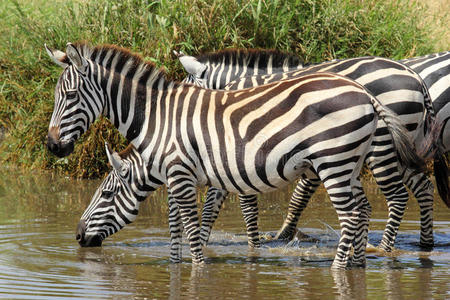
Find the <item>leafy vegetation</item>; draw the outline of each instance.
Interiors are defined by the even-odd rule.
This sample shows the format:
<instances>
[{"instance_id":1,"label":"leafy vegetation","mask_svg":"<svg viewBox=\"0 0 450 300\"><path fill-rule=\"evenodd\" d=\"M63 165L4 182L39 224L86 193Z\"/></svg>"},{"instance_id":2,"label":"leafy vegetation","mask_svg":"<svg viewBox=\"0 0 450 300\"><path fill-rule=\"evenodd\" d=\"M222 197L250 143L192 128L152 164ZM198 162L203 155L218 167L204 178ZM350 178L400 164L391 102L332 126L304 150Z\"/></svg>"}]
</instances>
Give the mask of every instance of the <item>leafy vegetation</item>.
<instances>
[{"instance_id":1,"label":"leafy vegetation","mask_svg":"<svg viewBox=\"0 0 450 300\"><path fill-rule=\"evenodd\" d=\"M166 69L174 79L181 79L184 75L178 62L170 53L174 48L195 55L199 53L233 47L240 48L273 48L298 54L305 62L318 62L331 59L370 55L378 55L398 59L443 50L433 48L436 43L427 24L418 24L416 20L428 20L431 25L433 18L423 18L424 8L422 4L406 0L391 1L325 0L251 0L247 1L231 0L152 1L148 0L50 1L37 0L27 1L2 1L0 8L0 127L7 131L0 145L0 160L28 168L51 169L76 177L99 177L107 170L104 149L104 140L108 141L119 149L126 143L105 119L96 122L89 132L77 143L74 153L69 158L59 159L49 154L45 147L46 134L53 107L53 90L61 70L47 56L43 46L45 42L52 47L64 50L67 42L86 40L92 44L109 43L129 48Z\"/></svg>"}]
</instances>

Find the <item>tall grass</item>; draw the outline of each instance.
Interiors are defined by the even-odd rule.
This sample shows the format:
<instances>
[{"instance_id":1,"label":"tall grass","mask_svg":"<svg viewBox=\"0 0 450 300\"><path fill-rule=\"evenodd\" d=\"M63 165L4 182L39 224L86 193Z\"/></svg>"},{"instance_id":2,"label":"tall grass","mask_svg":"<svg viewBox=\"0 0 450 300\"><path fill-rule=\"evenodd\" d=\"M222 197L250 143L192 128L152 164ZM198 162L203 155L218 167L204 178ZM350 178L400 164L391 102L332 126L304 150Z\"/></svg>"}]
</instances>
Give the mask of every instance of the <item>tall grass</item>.
<instances>
[{"instance_id":1,"label":"tall grass","mask_svg":"<svg viewBox=\"0 0 450 300\"><path fill-rule=\"evenodd\" d=\"M93 44L106 43L117 44L140 53L147 59L167 68L169 75L178 80L183 77L181 67L170 53L173 48L192 54L232 47L259 48L273 48L294 53L307 62L318 62L331 59L370 55L379 55L398 59L427 53L439 50L434 48L435 41L426 25L415 22L423 16L423 5L407 0L390 1L326 0L252 0L248 1L228 0L155 1L143 0L110 0L88 1L79 0L56 2L39 0L27 1L4 1L0 8L0 125L8 131L0 145L0 160L28 168L41 168L57 170L75 177L100 177L106 170L106 160L102 143L106 140L120 148L126 143L105 119L98 120L91 129L77 144L74 153L68 158L58 159L48 153L44 146L48 125L53 107L53 90L61 70L50 61L43 48L44 43L63 50L67 42L86 40Z\"/></svg>"}]
</instances>

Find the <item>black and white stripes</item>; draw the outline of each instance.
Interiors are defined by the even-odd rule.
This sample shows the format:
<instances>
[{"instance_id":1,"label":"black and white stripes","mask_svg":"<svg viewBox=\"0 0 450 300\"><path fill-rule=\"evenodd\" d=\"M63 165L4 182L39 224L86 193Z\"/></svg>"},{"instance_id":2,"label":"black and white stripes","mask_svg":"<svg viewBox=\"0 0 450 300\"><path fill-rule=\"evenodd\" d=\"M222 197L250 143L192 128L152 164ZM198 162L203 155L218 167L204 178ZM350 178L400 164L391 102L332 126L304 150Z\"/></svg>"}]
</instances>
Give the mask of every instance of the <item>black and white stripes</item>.
<instances>
[{"instance_id":1,"label":"black and white stripes","mask_svg":"<svg viewBox=\"0 0 450 300\"><path fill-rule=\"evenodd\" d=\"M434 160L434 168L436 177L437 187L440 195L448 207L450 207L450 202L449 173L447 167L448 164L446 155L450 150L450 59L450 52L437 53L425 56L402 60L401 62L408 66L420 75L424 80L429 90L432 100L433 108L436 114L436 119L441 128L437 142L438 148L438 152ZM416 181L415 184L419 185L421 181Z\"/></svg>"},{"instance_id":2,"label":"black and white stripes","mask_svg":"<svg viewBox=\"0 0 450 300\"><path fill-rule=\"evenodd\" d=\"M64 56L48 50L54 59L67 63L59 81L66 81L67 88L58 87L55 92L55 110L63 111L58 117L61 124L69 119L77 122L76 116L85 115L92 116L76 134L69 133L73 128L59 127L56 121L52 123L55 132L70 136L72 143L101 113L109 118L115 126L133 145L146 167L145 182L160 182L167 186L171 203L178 212L187 235L194 264L203 262L203 257L196 203L196 187L206 185L245 195L251 195L276 189L293 181L312 168L325 185L340 220L342 234L333 266L340 269L348 264L351 245L355 247L355 264L363 265L370 209L362 191L358 176L376 130L379 115L387 125L398 145L402 161L409 167L421 159L416 156L400 122L360 85L345 77L330 73L313 73L245 90L233 91L210 90L167 80L162 72L139 57L123 49L110 46L91 47L85 44L69 45ZM121 194L131 211L137 194L143 197L151 190L142 191L144 178L135 179L129 165L133 162L109 155L121 163L111 162L121 177L130 179L115 182L128 185L113 197ZM102 236L89 231L91 216L96 214L94 209L80 221L80 236ZM66 112L68 93L76 90L71 107L77 114ZM51 137L57 144L60 138L55 134ZM110 206L118 212L113 199ZM107 232L120 227L109 226ZM79 79L67 78L74 73Z\"/></svg>"},{"instance_id":3,"label":"black and white stripes","mask_svg":"<svg viewBox=\"0 0 450 300\"><path fill-rule=\"evenodd\" d=\"M353 59L339 60L316 65L306 66L297 71L286 73L275 73L268 75L256 75L239 78L231 82L226 82L222 77L222 84L226 90L237 90L261 85L280 80L317 72L329 71L347 76L363 85L384 104L389 107L400 116L402 123L410 130L410 136L418 139L418 146L423 142L423 124L433 124L434 118L431 102L427 89L421 78L410 69L397 62L388 59L377 57L362 57ZM433 186L427 177L421 173L403 172L403 167L395 160L394 145L390 143L390 137L382 123L377 131L376 138L366 160L372 171L389 204L389 218L381 245L386 250L392 249L408 197L408 194L401 180L412 190L421 206L421 245L428 246L433 243L432 224ZM292 238L296 223L301 211L292 209L305 207L309 198L300 197L301 194L311 195L311 188L317 188L317 184L303 185L313 181L318 177L313 174L308 180L299 182L292 199L289 212L286 221L277 236L283 238ZM210 83L207 73L202 73L203 78L197 78L196 82ZM213 205L207 205L203 215L214 215L207 220L216 218L215 214L206 210ZM224 70L243 69L234 65L225 67L216 67ZM216 197L206 200L219 201ZM428 127L426 134L432 136L428 132L432 129ZM245 215L245 219L256 219ZM413 182L423 182L419 186ZM253 208L251 211L257 212L257 208ZM249 227L257 228L256 224ZM204 62L203 70L207 68ZM215 87L206 85L209 89ZM427 121L424 123L424 113ZM219 60L216 53L215 60ZM192 74L188 76L199 77ZM299 204L299 200L305 201Z\"/></svg>"},{"instance_id":4,"label":"black and white stripes","mask_svg":"<svg viewBox=\"0 0 450 300\"><path fill-rule=\"evenodd\" d=\"M185 55L174 51L175 54L188 72L188 75L183 82L188 83L192 83L202 87L216 89L223 89L227 84L236 79L251 75L264 75L292 71L303 67L302 63L297 56L291 55L273 50L238 50L230 49L212 53L208 53L195 57Z\"/></svg>"}]
</instances>

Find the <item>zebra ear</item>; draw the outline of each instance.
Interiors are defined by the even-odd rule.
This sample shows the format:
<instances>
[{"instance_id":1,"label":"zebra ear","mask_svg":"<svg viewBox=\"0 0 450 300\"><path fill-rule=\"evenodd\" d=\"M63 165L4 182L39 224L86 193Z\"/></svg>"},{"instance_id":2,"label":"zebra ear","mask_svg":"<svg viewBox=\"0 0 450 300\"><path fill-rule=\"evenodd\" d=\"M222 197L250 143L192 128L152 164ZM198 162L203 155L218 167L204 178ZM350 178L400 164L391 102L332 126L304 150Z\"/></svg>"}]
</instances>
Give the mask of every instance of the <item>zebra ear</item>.
<instances>
[{"instance_id":1,"label":"zebra ear","mask_svg":"<svg viewBox=\"0 0 450 300\"><path fill-rule=\"evenodd\" d=\"M184 55L184 53L180 51L181 52L179 52L175 50L173 50L173 54L177 57L180 57Z\"/></svg>"},{"instance_id":2,"label":"zebra ear","mask_svg":"<svg viewBox=\"0 0 450 300\"><path fill-rule=\"evenodd\" d=\"M62 67L62 68L66 68L68 66L67 59L67 55L63 52L59 50L49 48L45 43L44 46L48 55L49 55L53 62Z\"/></svg>"},{"instance_id":3,"label":"zebra ear","mask_svg":"<svg viewBox=\"0 0 450 300\"><path fill-rule=\"evenodd\" d=\"M183 66L187 72L198 77L202 74L203 71L207 68L206 64L204 64L198 61L195 57L187 55L184 55L181 51L177 56Z\"/></svg>"},{"instance_id":4,"label":"zebra ear","mask_svg":"<svg viewBox=\"0 0 450 300\"><path fill-rule=\"evenodd\" d=\"M120 171L123 163L122 159L117 152L113 151L110 146L106 141L105 143L105 147L109 162L113 167L116 171Z\"/></svg>"},{"instance_id":5,"label":"zebra ear","mask_svg":"<svg viewBox=\"0 0 450 300\"><path fill-rule=\"evenodd\" d=\"M79 70L81 71L85 71L85 68L86 70L88 64L86 60L72 43L68 43L67 45L66 52L67 56L72 64Z\"/></svg>"}]
</instances>

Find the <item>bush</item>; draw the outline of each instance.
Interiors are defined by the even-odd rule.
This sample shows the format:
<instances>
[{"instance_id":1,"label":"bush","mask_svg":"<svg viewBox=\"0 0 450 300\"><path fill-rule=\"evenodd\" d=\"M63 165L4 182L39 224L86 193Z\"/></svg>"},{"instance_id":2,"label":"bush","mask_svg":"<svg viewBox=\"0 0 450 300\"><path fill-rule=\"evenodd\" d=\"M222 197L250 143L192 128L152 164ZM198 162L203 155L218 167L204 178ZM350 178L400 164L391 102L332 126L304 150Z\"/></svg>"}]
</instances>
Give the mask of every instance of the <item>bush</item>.
<instances>
[{"instance_id":1,"label":"bush","mask_svg":"<svg viewBox=\"0 0 450 300\"><path fill-rule=\"evenodd\" d=\"M6 128L7 132L0 146L0 160L26 167L53 169L75 177L99 177L106 171L106 157L104 153L104 140L108 141L119 149L125 145L125 141L105 119L98 120L77 144L74 153L68 158L58 159L48 153L45 148L46 133L53 107L53 90L61 70L50 61L43 48L44 43L63 50L67 42L86 40L92 44L109 43L132 49L158 65L168 67L169 76L180 80L183 76L181 67L171 54L171 49L178 49L193 55L203 52L233 47L264 48L273 48L294 53L307 62L318 62L331 59L370 55L378 55L397 59L438 51L432 47L435 43L426 24L417 25L416 20L422 19L424 7L408 0L392 1L369 0L365 1L297 0L253 0L249 1L227 0L156 1L130 0L71 1L59 2L35 0L31 1L9 1L0 7L0 127Z\"/></svg>"}]
</instances>

